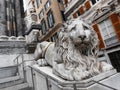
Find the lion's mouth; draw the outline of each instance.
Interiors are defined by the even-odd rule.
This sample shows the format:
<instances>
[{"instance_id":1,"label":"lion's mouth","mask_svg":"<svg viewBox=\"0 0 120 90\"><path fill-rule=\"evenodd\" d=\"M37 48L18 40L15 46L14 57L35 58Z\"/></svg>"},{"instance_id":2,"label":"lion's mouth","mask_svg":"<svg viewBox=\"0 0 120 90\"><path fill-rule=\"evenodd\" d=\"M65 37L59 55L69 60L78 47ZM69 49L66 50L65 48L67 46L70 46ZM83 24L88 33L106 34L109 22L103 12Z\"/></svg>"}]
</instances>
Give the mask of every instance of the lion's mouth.
<instances>
[{"instance_id":1,"label":"lion's mouth","mask_svg":"<svg viewBox=\"0 0 120 90\"><path fill-rule=\"evenodd\" d=\"M88 46L88 43L82 42L81 42L79 46L82 47Z\"/></svg>"},{"instance_id":2,"label":"lion's mouth","mask_svg":"<svg viewBox=\"0 0 120 90\"><path fill-rule=\"evenodd\" d=\"M83 48L88 46L90 44L86 42L81 41L83 42L77 42L75 43L75 47Z\"/></svg>"}]
</instances>

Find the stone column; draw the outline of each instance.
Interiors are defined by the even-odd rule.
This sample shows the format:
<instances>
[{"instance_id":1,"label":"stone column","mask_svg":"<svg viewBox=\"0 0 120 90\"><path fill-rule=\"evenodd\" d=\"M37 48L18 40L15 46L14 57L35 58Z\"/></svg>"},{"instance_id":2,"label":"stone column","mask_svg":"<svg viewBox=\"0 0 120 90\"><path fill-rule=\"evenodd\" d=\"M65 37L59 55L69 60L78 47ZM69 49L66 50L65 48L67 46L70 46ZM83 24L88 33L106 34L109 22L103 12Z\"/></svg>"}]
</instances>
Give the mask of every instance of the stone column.
<instances>
[{"instance_id":1,"label":"stone column","mask_svg":"<svg viewBox=\"0 0 120 90\"><path fill-rule=\"evenodd\" d=\"M7 26L7 30L8 34L6 35L11 36L13 36L13 28L12 19L13 21L12 14L12 5L11 0L6 0L6 14Z\"/></svg>"},{"instance_id":2,"label":"stone column","mask_svg":"<svg viewBox=\"0 0 120 90\"><path fill-rule=\"evenodd\" d=\"M0 36L2 36L6 35L6 11L5 4L5 0L0 0Z\"/></svg>"},{"instance_id":3,"label":"stone column","mask_svg":"<svg viewBox=\"0 0 120 90\"><path fill-rule=\"evenodd\" d=\"M11 0L12 9L11 7L12 15L12 21L11 19L12 27L12 32L14 36L18 36L17 35L16 23L16 19L15 8L15 0Z\"/></svg>"},{"instance_id":4,"label":"stone column","mask_svg":"<svg viewBox=\"0 0 120 90\"><path fill-rule=\"evenodd\" d=\"M17 26L16 24L17 30L17 36L22 36L22 22L20 9L20 1L19 0L15 0L15 8L16 20Z\"/></svg>"}]
</instances>

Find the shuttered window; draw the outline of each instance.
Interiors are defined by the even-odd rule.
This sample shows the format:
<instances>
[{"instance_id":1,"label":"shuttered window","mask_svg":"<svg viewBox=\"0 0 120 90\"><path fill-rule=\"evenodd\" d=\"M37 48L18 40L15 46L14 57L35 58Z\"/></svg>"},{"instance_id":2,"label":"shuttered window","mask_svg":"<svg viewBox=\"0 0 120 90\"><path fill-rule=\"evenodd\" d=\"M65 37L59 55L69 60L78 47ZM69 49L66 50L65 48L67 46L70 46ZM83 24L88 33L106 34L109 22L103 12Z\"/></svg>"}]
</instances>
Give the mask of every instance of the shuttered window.
<instances>
[{"instance_id":1,"label":"shuttered window","mask_svg":"<svg viewBox=\"0 0 120 90\"><path fill-rule=\"evenodd\" d=\"M115 31L117 35L119 42L120 40L120 17L115 13L114 13L110 15L110 18Z\"/></svg>"},{"instance_id":2,"label":"shuttered window","mask_svg":"<svg viewBox=\"0 0 120 90\"><path fill-rule=\"evenodd\" d=\"M73 18L77 18L77 14L75 12L73 15Z\"/></svg>"},{"instance_id":3,"label":"shuttered window","mask_svg":"<svg viewBox=\"0 0 120 90\"><path fill-rule=\"evenodd\" d=\"M85 4L86 10L89 10L91 7L90 1L87 1Z\"/></svg>"},{"instance_id":4,"label":"shuttered window","mask_svg":"<svg viewBox=\"0 0 120 90\"><path fill-rule=\"evenodd\" d=\"M93 27L97 34L100 41L99 49L100 48L104 48L105 46L102 38L100 32L98 25L99 24L94 24Z\"/></svg>"},{"instance_id":5,"label":"shuttered window","mask_svg":"<svg viewBox=\"0 0 120 90\"><path fill-rule=\"evenodd\" d=\"M84 6L80 7L79 11L81 15L84 13L84 7L82 7Z\"/></svg>"},{"instance_id":6,"label":"shuttered window","mask_svg":"<svg viewBox=\"0 0 120 90\"><path fill-rule=\"evenodd\" d=\"M64 0L66 7L68 3L68 0Z\"/></svg>"},{"instance_id":7,"label":"shuttered window","mask_svg":"<svg viewBox=\"0 0 120 90\"><path fill-rule=\"evenodd\" d=\"M100 31L104 41L107 47L108 46L112 45L118 42L117 36L113 27L112 23L108 17L107 19L106 19L98 24L99 26Z\"/></svg>"}]
</instances>

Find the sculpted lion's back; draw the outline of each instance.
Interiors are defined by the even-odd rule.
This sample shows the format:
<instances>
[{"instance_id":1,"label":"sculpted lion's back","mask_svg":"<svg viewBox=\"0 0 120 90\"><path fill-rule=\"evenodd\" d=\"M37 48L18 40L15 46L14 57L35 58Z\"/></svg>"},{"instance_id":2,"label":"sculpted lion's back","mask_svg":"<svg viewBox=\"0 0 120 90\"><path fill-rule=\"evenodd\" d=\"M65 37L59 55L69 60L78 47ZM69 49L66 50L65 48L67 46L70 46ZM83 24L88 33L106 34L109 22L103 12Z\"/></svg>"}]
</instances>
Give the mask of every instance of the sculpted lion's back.
<instances>
[{"instance_id":1,"label":"sculpted lion's back","mask_svg":"<svg viewBox=\"0 0 120 90\"><path fill-rule=\"evenodd\" d=\"M65 79L70 80L80 80L82 79L91 77L96 75L104 71L110 70L112 67L111 65L101 62L97 62L97 56L99 48L98 49L99 43L99 41L97 35L90 25L86 24L86 23L79 19L74 19L76 20L71 20L65 23L64 24L60 31L58 39L55 43L49 42L45 42L47 41L38 44L35 53L35 59L37 60L42 57L42 58L46 58L45 59L49 65L51 65L53 69L53 73Z\"/></svg>"}]
</instances>

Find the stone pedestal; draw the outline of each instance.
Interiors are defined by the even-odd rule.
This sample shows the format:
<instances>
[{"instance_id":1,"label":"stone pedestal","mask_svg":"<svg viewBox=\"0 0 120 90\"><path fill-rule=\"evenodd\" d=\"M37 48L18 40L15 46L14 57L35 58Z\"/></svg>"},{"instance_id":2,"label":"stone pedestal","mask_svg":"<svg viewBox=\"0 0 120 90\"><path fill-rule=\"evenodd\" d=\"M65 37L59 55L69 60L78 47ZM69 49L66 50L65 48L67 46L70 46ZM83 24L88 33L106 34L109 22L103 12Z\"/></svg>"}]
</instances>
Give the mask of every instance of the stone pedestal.
<instances>
[{"instance_id":1,"label":"stone pedestal","mask_svg":"<svg viewBox=\"0 0 120 90\"><path fill-rule=\"evenodd\" d=\"M34 74L35 75L33 79L34 80L34 84L35 90L119 90L120 88L120 73L116 73L116 70L106 71L108 72L102 73L96 76L89 79L84 80L80 81L68 81L61 78L53 74L52 71L51 67L40 67L37 65L33 65L35 66L32 66ZM111 89L114 88L116 89ZM111 88L109 87L113 87Z\"/></svg>"}]
</instances>

